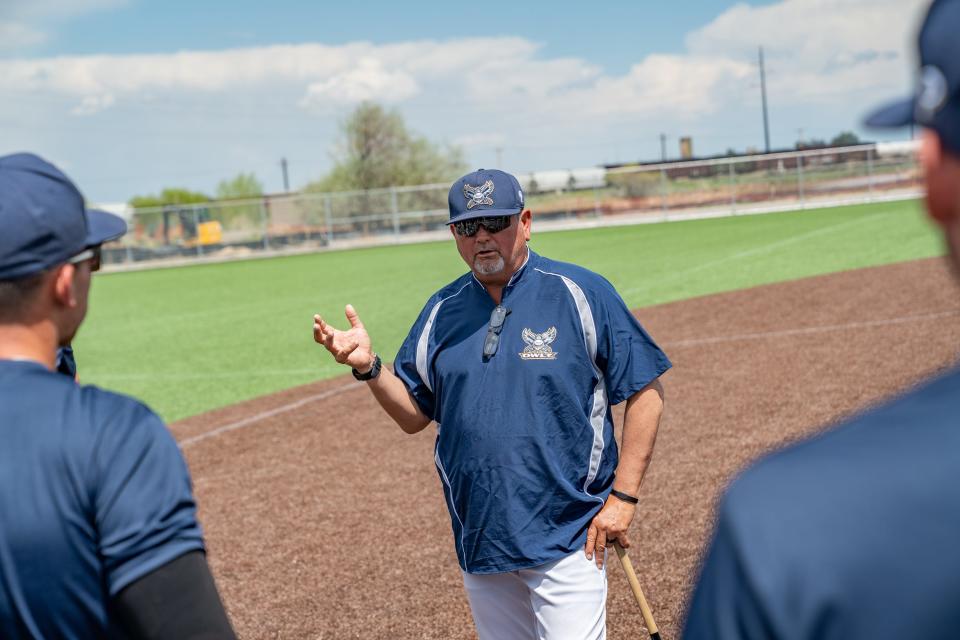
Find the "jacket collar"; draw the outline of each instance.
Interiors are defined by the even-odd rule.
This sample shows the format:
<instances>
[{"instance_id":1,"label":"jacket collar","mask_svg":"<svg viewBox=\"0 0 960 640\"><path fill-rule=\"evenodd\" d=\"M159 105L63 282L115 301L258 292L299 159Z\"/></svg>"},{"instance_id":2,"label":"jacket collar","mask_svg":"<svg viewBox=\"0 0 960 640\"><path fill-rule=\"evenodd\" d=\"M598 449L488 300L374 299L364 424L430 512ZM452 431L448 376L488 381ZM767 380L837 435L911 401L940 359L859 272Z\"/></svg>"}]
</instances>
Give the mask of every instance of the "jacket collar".
<instances>
[{"instance_id":1,"label":"jacket collar","mask_svg":"<svg viewBox=\"0 0 960 640\"><path fill-rule=\"evenodd\" d=\"M528 247L526 259L509 280L504 289L509 288L514 286L523 280L526 273L530 271L539 260L540 256L534 252ZM483 289L483 285L471 270L471 274L475 283Z\"/></svg>"}]
</instances>

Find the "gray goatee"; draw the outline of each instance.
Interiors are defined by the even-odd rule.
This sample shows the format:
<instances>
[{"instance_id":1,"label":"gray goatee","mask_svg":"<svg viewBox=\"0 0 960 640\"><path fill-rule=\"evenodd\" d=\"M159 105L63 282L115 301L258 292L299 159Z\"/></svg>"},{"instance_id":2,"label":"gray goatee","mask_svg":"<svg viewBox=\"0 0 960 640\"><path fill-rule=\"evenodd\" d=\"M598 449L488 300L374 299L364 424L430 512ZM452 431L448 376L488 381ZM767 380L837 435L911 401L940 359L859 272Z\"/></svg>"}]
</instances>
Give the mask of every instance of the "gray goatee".
<instances>
[{"instance_id":1,"label":"gray goatee","mask_svg":"<svg viewBox=\"0 0 960 640\"><path fill-rule=\"evenodd\" d=\"M498 256L494 262L484 261L479 258L475 258L474 265L475 272L481 275L493 275L501 272L505 267L505 262L502 256Z\"/></svg>"}]
</instances>

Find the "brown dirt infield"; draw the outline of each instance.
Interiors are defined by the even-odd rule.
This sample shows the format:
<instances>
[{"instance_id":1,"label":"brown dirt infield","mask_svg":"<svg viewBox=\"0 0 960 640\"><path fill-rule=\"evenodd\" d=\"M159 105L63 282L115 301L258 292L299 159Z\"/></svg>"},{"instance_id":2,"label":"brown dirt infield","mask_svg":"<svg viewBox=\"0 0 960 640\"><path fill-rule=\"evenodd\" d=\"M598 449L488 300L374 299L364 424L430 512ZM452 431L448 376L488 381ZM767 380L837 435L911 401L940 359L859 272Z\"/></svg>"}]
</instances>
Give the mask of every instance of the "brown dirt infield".
<instances>
[{"instance_id":1,"label":"brown dirt infield","mask_svg":"<svg viewBox=\"0 0 960 640\"><path fill-rule=\"evenodd\" d=\"M243 638L474 638L433 456L433 427L416 436L405 436L381 413L370 394L348 376L290 390L184 420L171 426L190 463L213 568L233 622ZM683 609L711 523L715 498L734 473L757 455L910 385L925 374L951 364L960 340L960 297L941 259L935 259L853 271L645 308L636 313L673 360L675 368L664 377L666 408L653 463L643 486L640 512L633 526L631 556L665 639L678 637ZM616 559L612 557L607 629L612 640L643 634L642 620Z\"/></svg>"}]
</instances>

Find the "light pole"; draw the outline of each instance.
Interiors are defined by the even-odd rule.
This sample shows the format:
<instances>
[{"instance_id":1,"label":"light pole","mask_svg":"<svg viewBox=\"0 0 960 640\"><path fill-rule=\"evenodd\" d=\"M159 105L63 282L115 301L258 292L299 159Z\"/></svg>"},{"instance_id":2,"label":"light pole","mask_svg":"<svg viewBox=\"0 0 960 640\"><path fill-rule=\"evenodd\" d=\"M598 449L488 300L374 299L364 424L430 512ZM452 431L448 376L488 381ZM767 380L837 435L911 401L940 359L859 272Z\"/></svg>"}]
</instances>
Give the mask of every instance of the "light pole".
<instances>
[{"instance_id":1,"label":"light pole","mask_svg":"<svg viewBox=\"0 0 960 640\"><path fill-rule=\"evenodd\" d=\"M759 47L759 66L761 83L762 107L764 131L765 147L766 152L769 153L771 149L770 144L769 124L765 75L765 68L763 46Z\"/></svg>"}]
</instances>

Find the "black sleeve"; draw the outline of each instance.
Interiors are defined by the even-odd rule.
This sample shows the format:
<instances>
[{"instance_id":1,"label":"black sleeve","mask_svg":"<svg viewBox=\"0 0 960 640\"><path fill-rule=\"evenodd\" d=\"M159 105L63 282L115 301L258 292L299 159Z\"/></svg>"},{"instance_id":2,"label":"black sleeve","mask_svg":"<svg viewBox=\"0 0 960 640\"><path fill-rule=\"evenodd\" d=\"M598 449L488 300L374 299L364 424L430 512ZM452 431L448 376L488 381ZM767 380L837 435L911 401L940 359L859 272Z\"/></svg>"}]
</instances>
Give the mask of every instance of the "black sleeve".
<instances>
[{"instance_id":1,"label":"black sleeve","mask_svg":"<svg viewBox=\"0 0 960 640\"><path fill-rule=\"evenodd\" d=\"M132 640L235 640L235 635L221 601L203 551L193 551L182 555L130 584L118 593L113 602L114 608L122 627Z\"/></svg>"}]
</instances>

